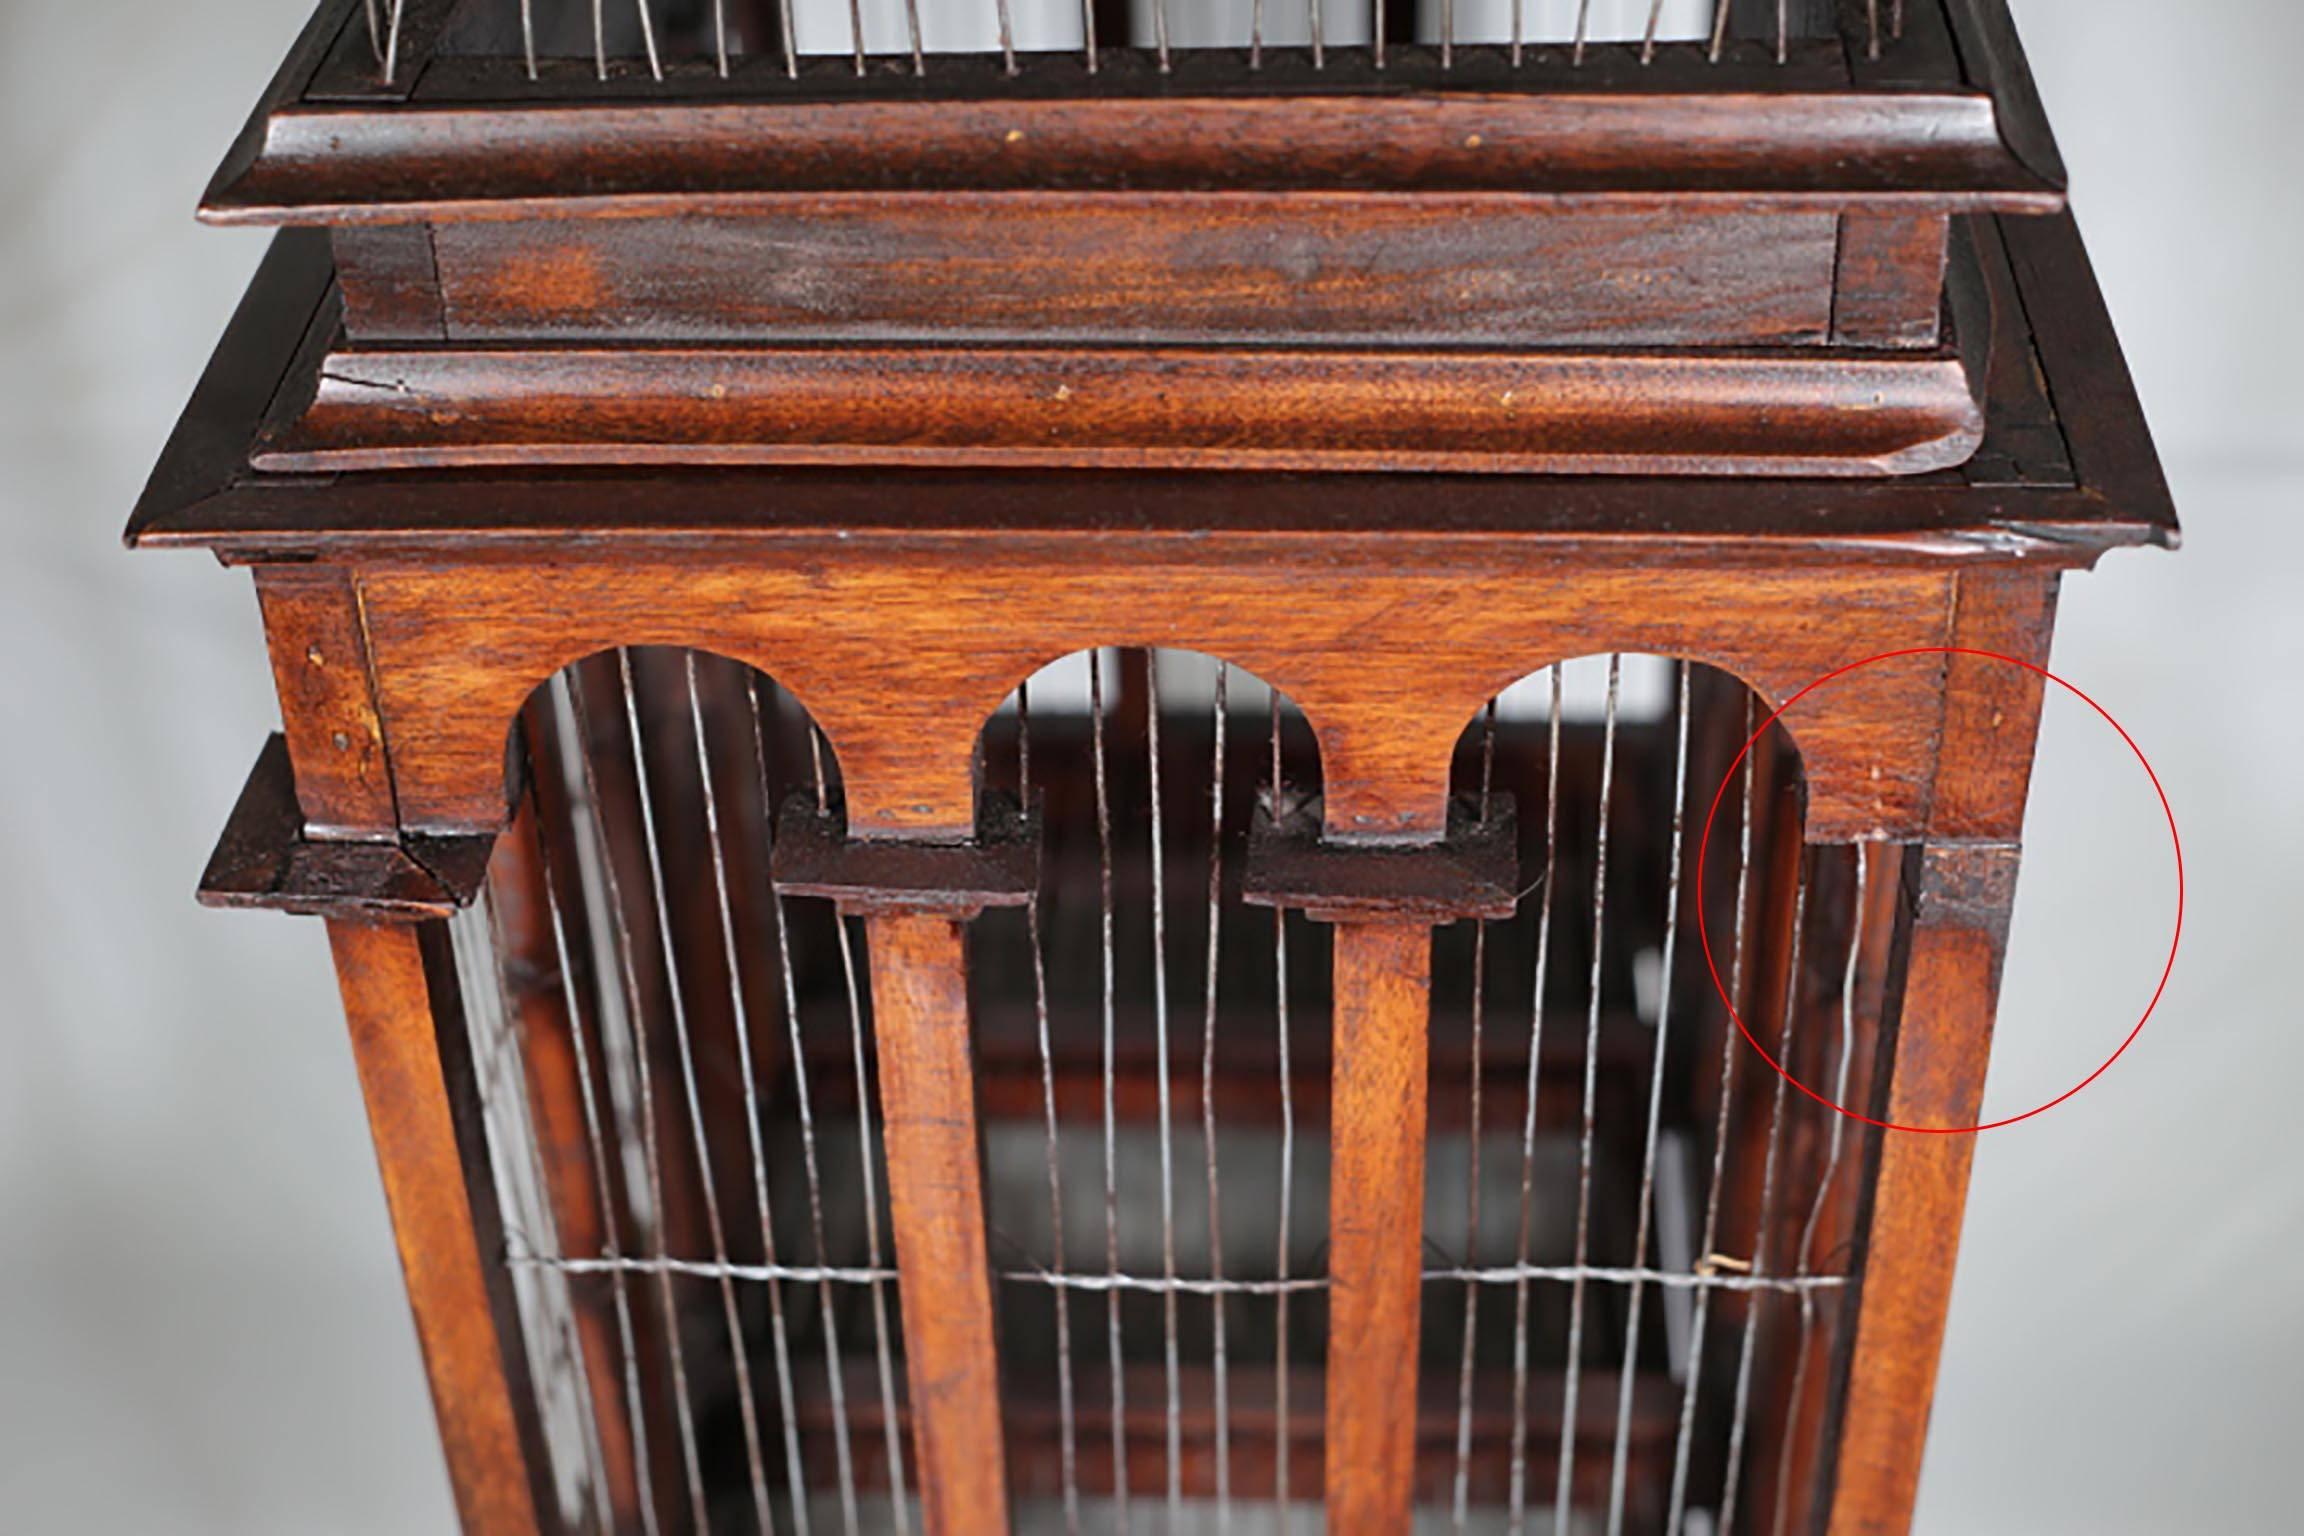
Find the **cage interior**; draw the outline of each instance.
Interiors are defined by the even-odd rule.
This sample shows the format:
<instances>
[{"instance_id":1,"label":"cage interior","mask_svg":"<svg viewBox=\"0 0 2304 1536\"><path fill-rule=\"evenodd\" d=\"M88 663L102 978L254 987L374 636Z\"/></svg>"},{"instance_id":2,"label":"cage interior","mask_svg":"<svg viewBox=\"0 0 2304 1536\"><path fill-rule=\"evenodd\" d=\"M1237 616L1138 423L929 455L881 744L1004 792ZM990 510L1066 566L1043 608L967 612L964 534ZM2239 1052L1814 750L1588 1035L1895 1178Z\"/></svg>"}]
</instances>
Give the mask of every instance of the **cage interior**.
<instances>
[{"instance_id":1,"label":"cage interior","mask_svg":"<svg viewBox=\"0 0 2304 1536\"><path fill-rule=\"evenodd\" d=\"M1861 1212L1862 1129L1787 1087L1735 1032L1697 939L1696 839L1714 788L1722 788L1701 900L1712 960L1756 1038L1838 1103L1868 1104L1900 884L1895 849L1804 846L1797 753L1764 716L1740 682L1705 667L1627 655L1577 660L1524 679L1464 729L1452 787L1466 814L1515 818L1525 890L1514 918L1442 928L1434 937L1417 1466L1420 1529L1588 1531L1803 1530L1823 1458ZM517 733L524 788L481 905L458 928L510 1266L547 1455L572 1522L597 1530L913 1529L902 1331L877 1126L864 926L768 888L769 810L796 796L839 808L838 761L797 703L765 677L711 655L639 648L584 661L538 692ZM1022 686L984 728L980 782L1037 808L1044 870L1037 902L972 925L970 994L1012 1497L1020 1530L1319 1528L1327 1308L1329 942L1322 924L1243 902L1239 877L1253 823L1319 815L1319 750L1303 716L1254 677L1193 653L1108 650L1061 660Z\"/></svg>"}]
</instances>

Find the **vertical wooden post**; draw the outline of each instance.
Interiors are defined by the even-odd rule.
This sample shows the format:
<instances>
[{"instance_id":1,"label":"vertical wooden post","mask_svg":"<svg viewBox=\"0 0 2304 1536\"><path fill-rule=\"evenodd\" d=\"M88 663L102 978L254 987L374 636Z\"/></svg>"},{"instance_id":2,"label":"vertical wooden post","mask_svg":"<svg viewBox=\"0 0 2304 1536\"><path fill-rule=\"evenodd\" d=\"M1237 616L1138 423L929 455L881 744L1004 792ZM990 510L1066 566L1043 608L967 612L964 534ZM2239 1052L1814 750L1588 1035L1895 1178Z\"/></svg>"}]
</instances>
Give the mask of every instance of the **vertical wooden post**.
<instances>
[{"instance_id":1,"label":"vertical wooden post","mask_svg":"<svg viewBox=\"0 0 2304 1536\"><path fill-rule=\"evenodd\" d=\"M963 921L949 914L880 912L868 917L874 1027L894 1247L898 1263L911 1422L926 1531L932 1536L988 1536L1008 1530L1006 1472L969 1022Z\"/></svg>"},{"instance_id":2,"label":"vertical wooden post","mask_svg":"<svg viewBox=\"0 0 2304 1536\"><path fill-rule=\"evenodd\" d=\"M2001 967L2015 890L2020 834L2045 681L2026 669L1982 656L1953 655L1946 661L1944 714L1927 843L1920 849L1900 1011L1883 1118L1903 1125L1962 1127L1980 1119ZM1975 1137L1881 1131L1845 1405L1838 1442L1830 1530L1834 1536L1893 1536L1910 1528L1951 1291ZM1964 575L1959 582L1952 643L2036 663L2046 661L2058 575L2021 569Z\"/></svg>"},{"instance_id":3,"label":"vertical wooden post","mask_svg":"<svg viewBox=\"0 0 2304 1536\"><path fill-rule=\"evenodd\" d=\"M493 1198L486 1195L487 1163L444 923L373 923L332 917L328 924L356 1064L458 1509L466 1536L535 1536L558 1528L544 1471L529 1460L535 1401L516 1350L503 1348L499 1337L517 1338L517 1322L509 1313L509 1275L486 1251L498 1224Z\"/></svg>"},{"instance_id":4,"label":"vertical wooden post","mask_svg":"<svg viewBox=\"0 0 2304 1536\"><path fill-rule=\"evenodd\" d=\"M1330 1205L1330 1318L1325 1408L1325 1499L1330 1536L1396 1536L1411 1525L1414 1484L1424 1182L1431 929L1422 921L1338 922L1334 931L1332 1162Z\"/></svg>"}]
</instances>

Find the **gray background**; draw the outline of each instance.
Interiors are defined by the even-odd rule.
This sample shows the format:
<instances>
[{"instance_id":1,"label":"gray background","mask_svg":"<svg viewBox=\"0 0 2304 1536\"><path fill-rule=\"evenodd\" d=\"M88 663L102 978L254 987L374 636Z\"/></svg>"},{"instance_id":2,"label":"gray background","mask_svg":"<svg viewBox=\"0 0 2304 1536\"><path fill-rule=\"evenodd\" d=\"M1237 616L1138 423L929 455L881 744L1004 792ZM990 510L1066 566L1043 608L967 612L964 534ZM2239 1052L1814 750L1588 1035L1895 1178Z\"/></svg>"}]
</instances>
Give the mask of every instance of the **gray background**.
<instances>
[{"instance_id":1,"label":"gray background","mask_svg":"<svg viewBox=\"0 0 2304 1536\"><path fill-rule=\"evenodd\" d=\"M262 247L262 236L196 229L190 204L306 11L306 0L0 0L0 314L0 655L0 1182L0 1522L17 1531L411 1532L448 1529L451 1514L319 930L308 922L202 913L189 887L275 709L247 580L193 555L126 557L116 535L145 471ZM2304 925L2299 675L2304 311L2295 294L2304 116L2293 86L2304 12L2245 0L2020 0L2019 13L2075 178L2076 200L2177 487L2190 538L2182 555L2123 554L2069 583L2055 659L2150 751L2185 828L2191 896L2183 960L2152 1027L2098 1085L2048 1116L1983 1137L1920 1515L1926 1534L2297 1530L2293 1448L2304 1427L2304 1191L2291 1124L2304 1052L2287 978ZM2132 1024L2167 941L2169 856L2144 779L2100 721L2060 700L2046 737L1991 1099L2013 1111L2075 1082Z\"/></svg>"}]
</instances>

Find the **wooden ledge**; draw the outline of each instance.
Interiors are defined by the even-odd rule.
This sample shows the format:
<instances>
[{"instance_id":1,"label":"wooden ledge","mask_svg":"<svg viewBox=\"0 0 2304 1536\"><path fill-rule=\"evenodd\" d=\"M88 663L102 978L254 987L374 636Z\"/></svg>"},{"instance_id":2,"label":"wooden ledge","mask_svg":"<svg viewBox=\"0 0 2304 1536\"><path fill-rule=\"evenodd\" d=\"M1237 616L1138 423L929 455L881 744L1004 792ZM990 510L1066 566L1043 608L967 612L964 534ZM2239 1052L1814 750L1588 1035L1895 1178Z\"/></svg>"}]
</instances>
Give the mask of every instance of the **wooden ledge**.
<instances>
[{"instance_id":1,"label":"wooden ledge","mask_svg":"<svg viewBox=\"0 0 2304 1536\"><path fill-rule=\"evenodd\" d=\"M481 888L495 840L492 835L410 838L390 843L308 838L298 804L284 735L274 733L263 747L199 883L198 900L211 907L268 909L308 915L413 921L448 917L471 903Z\"/></svg>"},{"instance_id":2,"label":"wooden ledge","mask_svg":"<svg viewBox=\"0 0 2304 1536\"><path fill-rule=\"evenodd\" d=\"M976 839L962 843L848 837L840 818L820 813L811 797L799 794L785 804L771 861L771 882L778 895L830 899L844 915L912 914L972 918L987 908L1030 905L1039 886L1039 823L1003 796L988 797Z\"/></svg>"},{"instance_id":3,"label":"wooden ledge","mask_svg":"<svg viewBox=\"0 0 2304 1536\"><path fill-rule=\"evenodd\" d=\"M1497 796L1485 821L1475 820L1464 802L1451 803L1449 835L1442 843L1422 845L1335 842L1323 836L1315 816L1300 813L1277 825L1261 806L1251 825L1243 882L1243 900L1252 905L1298 910L1317 921L1344 922L1379 920L1445 924L1469 918L1500 919L1512 916L1520 897L1516 818L1510 796Z\"/></svg>"}]
</instances>

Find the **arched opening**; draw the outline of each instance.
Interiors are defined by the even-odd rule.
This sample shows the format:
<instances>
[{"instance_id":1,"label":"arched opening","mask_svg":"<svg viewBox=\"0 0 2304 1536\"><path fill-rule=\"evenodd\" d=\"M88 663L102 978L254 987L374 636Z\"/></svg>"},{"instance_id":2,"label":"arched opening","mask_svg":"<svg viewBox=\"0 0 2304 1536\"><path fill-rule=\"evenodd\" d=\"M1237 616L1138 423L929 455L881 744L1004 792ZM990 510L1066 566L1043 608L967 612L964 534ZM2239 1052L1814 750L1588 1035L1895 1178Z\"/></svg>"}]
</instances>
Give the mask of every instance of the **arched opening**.
<instances>
[{"instance_id":1,"label":"arched opening","mask_svg":"<svg viewBox=\"0 0 2304 1536\"><path fill-rule=\"evenodd\" d=\"M902 1350L874 1077L864 928L822 902L778 896L768 882L777 808L795 798L839 812L840 767L804 708L766 675L718 655L638 646L577 661L535 690L514 728L515 807L480 901L452 926L496 1208L481 1215L484 1250L496 1230L537 1403L537 1434L571 1529L909 1528Z\"/></svg>"},{"instance_id":2,"label":"arched opening","mask_svg":"<svg viewBox=\"0 0 2304 1536\"><path fill-rule=\"evenodd\" d=\"M1727 780L1701 893L1714 956L1748 1026L1805 1081L1867 1103L1894 912L1894 850L1807 845L1800 755L1783 728L1771 725L1736 763L1768 712L1740 680L1700 663L1631 655L1583 657L1540 670L1502 694L1465 729L1453 761L1452 794L1493 814L1516 812L1525 895L1513 918L1443 928L1435 936L1420 1370L1424 1384L1418 1499L1474 1528L1556 1518L1564 1529L1708 1529L1734 1507L1741 1529L1804 1529L1851 1269L1862 1130L1786 1086L1739 1035L1712 984L1697 933L1696 845L1714 793Z\"/></svg>"},{"instance_id":3,"label":"arched opening","mask_svg":"<svg viewBox=\"0 0 2304 1536\"><path fill-rule=\"evenodd\" d=\"M1318 1504L1327 1197L1330 943L1324 926L1242 902L1239 882L1253 819L1317 813L1322 777L1312 730L1291 703L1242 670L1196 652L1126 649L1073 654L1036 672L986 724L980 761L987 792L1019 795L1041 818L1043 877L1035 909L985 914L971 933L971 979L994 1266L999 1269L1005 1425L1019 1528L1058 1529L1136 1516L1195 1530L1218 1502Z\"/></svg>"}]
</instances>

